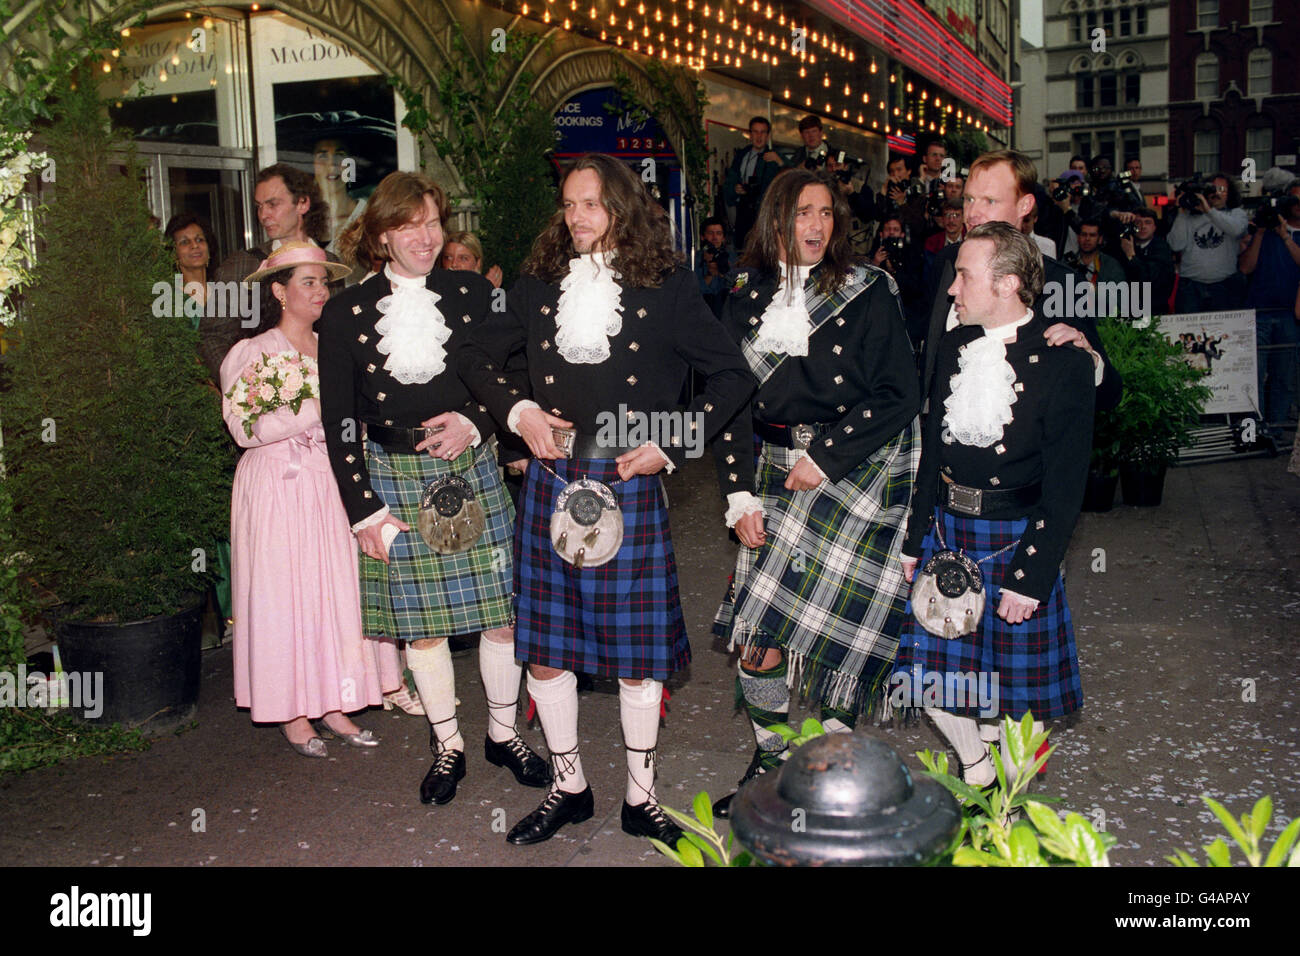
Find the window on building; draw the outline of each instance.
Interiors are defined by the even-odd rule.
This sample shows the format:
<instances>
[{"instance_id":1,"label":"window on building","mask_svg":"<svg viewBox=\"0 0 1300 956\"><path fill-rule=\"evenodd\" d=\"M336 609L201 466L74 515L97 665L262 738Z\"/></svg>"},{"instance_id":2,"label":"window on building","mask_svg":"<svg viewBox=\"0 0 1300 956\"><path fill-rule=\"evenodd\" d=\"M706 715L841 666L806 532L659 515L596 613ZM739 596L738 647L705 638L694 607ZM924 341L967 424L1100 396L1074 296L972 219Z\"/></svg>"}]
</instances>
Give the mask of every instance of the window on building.
<instances>
[{"instance_id":1,"label":"window on building","mask_svg":"<svg viewBox=\"0 0 1300 956\"><path fill-rule=\"evenodd\" d=\"M1140 85L1140 74L1136 73L1127 73L1124 77L1124 101L1125 105L1140 105L1141 100Z\"/></svg>"},{"instance_id":2,"label":"window on building","mask_svg":"<svg viewBox=\"0 0 1300 956\"><path fill-rule=\"evenodd\" d=\"M1072 139L1072 154L1090 158L1092 154L1092 148L1091 133L1074 133Z\"/></svg>"},{"instance_id":3,"label":"window on building","mask_svg":"<svg viewBox=\"0 0 1300 956\"><path fill-rule=\"evenodd\" d=\"M1197 29L1213 29L1219 25L1219 7L1218 0L1197 0Z\"/></svg>"},{"instance_id":4,"label":"window on building","mask_svg":"<svg viewBox=\"0 0 1300 956\"><path fill-rule=\"evenodd\" d=\"M1195 69L1196 99L1216 99L1219 95L1219 66L1217 58L1214 53L1203 53L1197 57Z\"/></svg>"},{"instance_id":5,"label":"window on building","mask_svg":"<svg viewBox=\"0 0 1300 956\"><path fill-rule=\"evenodd\" d=\"M1251 0L1249 10L1249 22L1252 24L1258 24L1271 22L1273 18L1273 4L1272 0Z\"/></svg>"},{"instance_id":6,"label":"window on building","mask_svg":"<svg viewBox=\"0 0 1300 956\"><path fill-rule=\"evenodd\" d=\"M1097 134L1097 146L1096 155L1110 157L1112 162L1112 168L1116 165L1115 157L1116 137L1114 131L1102 131Z\"/></svg>"},{"instance_id":7,"label":"window on building","mask_svg":"<svg viewBox=\"0 0 1300 956\"><path fill-rule=\"evenodd\" d=\"M1092 73L1084 72L1078 75L1076 79L1076 107L1080 109L1094 109L1094 87Z\"/></svg>"},{"instance_id":8,"label":"window on building","mask_svg":"<svg viewBox=\"0 0 1300 956\"><path fill-rule=\"evenodd\" d=\"M1248 157L1254 160L1257 169L1262 170L1270 168L1273 164L1273 129L1269 126L1246 129L1246 152Z\"/></svg>"},{"instance_id":9,"label":"window on building","mask_svg":"<svg viewBox=\"0 0 1300 956\"><path fill-rule=\"evenodd\" d=\"M1121 139L1123 146L1121 156L1116 157L1115 166L1117 170L1122 168L1122 163L1132 158L1141 158L1140 142L1141 138L1141 131L1137 129L1128 129L1121 132Z\"/></svg>"},{"instance_id":10,"label":"window on building","mask_svg":"<svg viewBox=\"0 0 1300 956\"><path fill-rule=\"evenodd\" d=\"M1136 25L1135 34L1142 35L1147 32L1147 11L1144 6L1136 7L1135 14L1135 21Z\"/></svg>"},{"instance_id":11,"label":"window on building","mask_svg":"<svg viewBox=\"0 0 1300 956\"><path fill-rule=\"evenodd\" d=\"M1113 9L1107 9L1102 12L1102 25L1108 37L1115 35L1115 14Z\"/></svg>"},{"instance_id":12,"label":"window on building","mask_svg":"<svg viewBox=\"0 0 1300 956\"><path fill-rule=\"evenodd\" d=\"M1251 52L1248 58L1247 95L1252 96L1270 95L1272 91L1272 54L1268 49L1260 48Z\"/></svg>"},{"instance_id":13,"label":"window on building","mask_svg":"<svg viewBox=\"0 0 1300 956\"><path fill-rule=\"evenodd\" d=\"M1125 7L1119 11L1119 36L1129 36L1132 32L1132 13L1131 8Z\"/></svg>"},{"instance_id":14,"label":"window on building","mask_svg":"<svg viewBox=\"0 0 1300 956\"><path fill-rule=\"evenodd\" d=\"M1077 14L1070 19L1071 42L1077 43L1082 42L1083 22L1082 14Z\"/></svg>"},{"instance_id":15,"label":"window on building","mask_svg":"<svg viewBox=\"0 0 1300 956\"><path fill-rule=\"evenodd\" d=\"M1099 84L1100 90L1099 101L1101 107L1113 107L1117 105L1118 76L1113 70L1099 74Z\"/></svg>"},{"instance_id":16,"label":"window on building","mask_svg":"<svg viewBox=\"0 0 1300 956\"><path fill-rule=\"evenodd\" d=\"M1220 168L1220 135L1217 130L1195 131L1194 138L1194 170L1208 176Z\"/></svg>"}]
</instances>

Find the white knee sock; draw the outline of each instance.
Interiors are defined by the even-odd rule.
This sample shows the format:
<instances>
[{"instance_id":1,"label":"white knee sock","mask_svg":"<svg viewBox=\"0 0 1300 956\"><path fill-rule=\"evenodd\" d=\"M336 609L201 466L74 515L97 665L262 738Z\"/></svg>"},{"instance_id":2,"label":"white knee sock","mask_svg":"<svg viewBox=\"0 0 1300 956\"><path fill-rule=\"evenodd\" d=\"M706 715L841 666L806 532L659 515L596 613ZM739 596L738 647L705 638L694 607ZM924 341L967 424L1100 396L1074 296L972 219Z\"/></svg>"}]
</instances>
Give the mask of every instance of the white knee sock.
<instances>
[{"instance_id":1,"label":"white knee sock","mask_svg":"<svg viewBox=\"0 0 1300 956\"><path fill-rule=\"evenodd\" d=\"M491 641L484 636L479 642L479 664L488 706L489 723L488 735L494 742L503 743L512 739L516 734L515 726L521 670L521 666L515 658L513 641L502 643Z\"/></svg>"},{"instance_id":2,"label":"white knee sock","mask_svg":"<svg viewBox=\"0 0 1300 956\"><path fill-rule=\"evenodd\" d=\"M927 707L925 711L940 731L952 744L964 768L965 782L975 787L983 787L993 782L997 776L986 744L981 738L979 725L976 719L954 715L940 709ZM952 776L962 776L959 772Z\"/></svg>"},{"instance_id":3,"label":"white knee sock","mask_svg":"<svg viewBox=\"0 0 1300 956\"><path fill-rule=\"evenodd\" d=\"M654 753L657 742L663 684L658 681L647 679L632 687L619 681L620 717L625 742L628 772L626 800L628 804L635 806L648 802L657 802L654 787L655 766Z\"/></svg>"},{"instance_id":4,"label":"white knee sock","mask_svg":"<svg viewBox=\"0 0 1300 956\"><path fill-rule=\"evenodd\" d=\"M539 680L529 673L526 684L535 703L549 750L552 756L556 788L569 793L580 793L588 787L578 752L578 703L576 674L565 672L551 680Z\"/></svg>"},{"instance_id":5,"label":"white knee sock","mask_svg":"<svg viewBox=\"0 0 1300 956\"><path fill-rule=\"evenodd\" d=\"M459 730L456 709L454 669L448 644L445 640L430 649L408 646L407 661L427 716L441 746L447 749L464 751L465 745Z\"/></svg>"}]
</instances>

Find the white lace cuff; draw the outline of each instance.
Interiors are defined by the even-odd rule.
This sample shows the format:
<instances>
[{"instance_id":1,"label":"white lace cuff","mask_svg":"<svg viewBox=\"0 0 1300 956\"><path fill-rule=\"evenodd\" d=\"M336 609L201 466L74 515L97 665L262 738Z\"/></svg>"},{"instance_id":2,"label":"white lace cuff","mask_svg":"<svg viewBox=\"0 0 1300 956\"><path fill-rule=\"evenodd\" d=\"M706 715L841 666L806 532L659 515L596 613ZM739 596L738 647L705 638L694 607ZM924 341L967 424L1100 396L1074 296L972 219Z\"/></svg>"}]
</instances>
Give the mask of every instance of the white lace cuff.
<instances>
[{"instance_id":1,"label":"white lace cuff","mask_svg":"<svg viewBox=\"0 0 1300 956\"><path fill-rule=\"evenodd\" d=\"M728 508L724 517L727 528L734 528L739 519L750 513L757 512L761 515L765 514L761 500L753 493L746 491L728 493L727 498Z\"/></svg>"},{"instance_id":2,"label":"white lace cuff","mask_svg":"<svg viewBox=\"0 0 1300 956\"><path fill-rule=\"evenodd\" d=\"M518 429L519 419L522 412L529 408L540 409L540 406L535 401L529 400L521 400L514 405L508 414L507 423L508 429L514 434L522 436Z\"/></svg>"},{"instance_id":3,"label":"white lace cuff","mask_svg":"<svg viewBox=\"0 0 1300 956\"><path fill-rule=\"evenodd\" d=\"M1094 360L1095 368L1095 377L1094 384L1097 388L1101 385L1105 372L1105 367L1100 354L1094 351L1090 353Z\"/></svg>"},{"instance_id":4,"label":"white lace cuff","mask_svg":"<svg viewBox=\"0 0 1300 956\"><path fill-rule=\"evenodd\" d=\"M385 504L380 510L351 526L351 530L354 535L367 528L375 526L379 524L390 515L390 508Z\"/></svg>"},{"instance_id":5,"label":"white lace cuff","mask_svg":"<svg viewBox=\"0 0 1300 956\"><path fill-rule=\"evenodd\" d=\"M824 471L811 456L805 448L801 457L802 458L796 460L796 465L799 460L807 460L816 470L821 477L822 481L829 481L828 477Z\"/></svg>"},{"instance_id":6,"label":"white lace cuff","mask_svg":"<svg viewBox=\"0 0 1300 956\"><path fill-rule=\"evenodd\" d=\"M1032 603L1035 610L1039 607L1040 602L1036 599L1031 598L1005 588L1000 588L1000 593L1010 595L1020 600Z\"/></svg>"},{"instance_id":7,"label":"white lace cuff","mask_svg":"<svg viewBox=\"0 0 1300 956\"><path fill-rule=\"evenodd\" d=\"M465 424L470 427L472 435L470 447L478 447L482 441L482 437L475 423L466 416L456 411L457 417Z\"/></svg>"},{"instance_id":8,"label":"white lace cuff","mask_svg":"<svg viewBox=\"0 0 1300 956\"><path fill-rule=\"evenodd\" d=\"M655 442L646 442L645 444L655 449L661 456L665 463L665 472L670 474L674 471L676 466L665 452Z\"/></svg>"}]
</instances>

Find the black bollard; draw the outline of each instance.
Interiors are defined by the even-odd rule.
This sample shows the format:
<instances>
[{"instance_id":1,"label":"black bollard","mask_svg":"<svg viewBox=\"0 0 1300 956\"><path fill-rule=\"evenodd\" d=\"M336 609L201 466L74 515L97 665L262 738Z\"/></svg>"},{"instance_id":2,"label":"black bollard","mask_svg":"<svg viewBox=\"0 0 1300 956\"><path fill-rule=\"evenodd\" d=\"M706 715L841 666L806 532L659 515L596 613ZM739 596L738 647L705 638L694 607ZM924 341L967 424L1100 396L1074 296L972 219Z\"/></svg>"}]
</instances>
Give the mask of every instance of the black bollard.
<instances>
[{"instance_id":1,"label":"black bollard","mask_svg":"<svg viewBox=\"0 0 1300 956\"><path fill-rule=\"evenodd\" d=\"M855 734L835 734L816 739L798 748L777 774L763 775L740 789L731 808L732 829L738 841L759 860L781 866L921 866L937 858L955 837L962 816L957 802L943 786L928 778L915 779L894 750L882 741Z\"/></svg>"}]
</instances>

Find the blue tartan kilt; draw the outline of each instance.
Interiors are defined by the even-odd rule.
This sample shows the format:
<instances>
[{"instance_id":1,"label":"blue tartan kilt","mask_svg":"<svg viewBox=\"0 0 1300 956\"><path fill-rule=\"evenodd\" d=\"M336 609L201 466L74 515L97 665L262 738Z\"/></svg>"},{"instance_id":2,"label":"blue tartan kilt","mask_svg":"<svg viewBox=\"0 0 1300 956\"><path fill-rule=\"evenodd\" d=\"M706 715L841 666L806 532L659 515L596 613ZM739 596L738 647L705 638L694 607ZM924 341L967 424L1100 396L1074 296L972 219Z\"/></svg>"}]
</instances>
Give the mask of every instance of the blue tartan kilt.
<instances>
[{"instance_id":1,"label":"blue tartan kilt","mask_svg":"<svg viewBox=\"0 0 1300 956\"><path fill-rule=\"evenodd\" d=\"M664 680L691 660L680 602L676 564L658 476L638 476L620 483L614 460L560 460L548 462L566 483L586 476L611 486L624 514L624 540L614 558L600 567L576 569L556 555L550 540L550 519L563 484L534 461L527 468L520 500L515 539L516 655L520 660L562 670L620 678Z\"/></svg>"},{"instance_id":2,"label":"blue tartan kilt","mask_svg":"<svg viewBox=\"0 0 1300 956\"><path fill-rule=\"evenodd\" d=\"M936 688L943 675L975 675L990 688L996 687L997 716L1021 717L1027 709L1038 719L1058 718L1082 706L1082 694L1071 615L1059 574L1049 598L1023 623L1012 626L995 615L1001 596L1000 582L1015 554L1014 548L980 565L987 594L982 621L976 632L951 641L929 633L917 622L909 599L894 671L886 692L897 695L903 687L912 694L906 701L916 707L927 680ZM935 520L942 523L944 539L950 549L963 551L976 562L1019 540L1028 520L1000 521L954 515L936 507ZM991 718L967 695L941 694L933 705L962 716ZM940 547L933 527L924 542L918 570ZM942 687L961 686L947 679Z\"/></svg>"}]
</instances>

